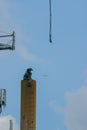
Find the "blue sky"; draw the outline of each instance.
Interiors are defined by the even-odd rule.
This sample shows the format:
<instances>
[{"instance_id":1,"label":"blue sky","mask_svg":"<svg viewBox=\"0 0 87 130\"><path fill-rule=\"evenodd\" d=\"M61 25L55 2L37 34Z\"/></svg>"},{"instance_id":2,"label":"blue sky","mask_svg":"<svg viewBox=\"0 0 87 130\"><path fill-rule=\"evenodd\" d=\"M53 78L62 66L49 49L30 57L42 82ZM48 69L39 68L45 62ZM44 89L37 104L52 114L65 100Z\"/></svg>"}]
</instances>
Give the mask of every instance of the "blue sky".
<instances>
[{"instance_id":1,"label":"blue sky","mask_svg":"<svg viewBox=\"0 0 87 130\"><path fill-rule=\"evenodd\" d=\"M87 95L87 35L87 19L86 15L87 9L87 0L52 0L52 37L53 43L49 44L49 1L45 0L31 1L27 0L23 1L13 0L0 0L0 35L6 34L5 32L10 33L14 30L16 34L16 47L15 51L0 51L0 76L1 74L0 83L0 88L6 88L7 92L7 105L2 114L0 120L0 129L7 130L7 126L9 127L7 122L11 117L14 121L15 130L18 130L18 126L20 125L20 91L21 81L25 72L27 68L31 67L34 69L32 78L37 81L37 130L43 129L44 130L86 130L87 128L87 101L86 103Z\"/></svg>"}]
</instances>

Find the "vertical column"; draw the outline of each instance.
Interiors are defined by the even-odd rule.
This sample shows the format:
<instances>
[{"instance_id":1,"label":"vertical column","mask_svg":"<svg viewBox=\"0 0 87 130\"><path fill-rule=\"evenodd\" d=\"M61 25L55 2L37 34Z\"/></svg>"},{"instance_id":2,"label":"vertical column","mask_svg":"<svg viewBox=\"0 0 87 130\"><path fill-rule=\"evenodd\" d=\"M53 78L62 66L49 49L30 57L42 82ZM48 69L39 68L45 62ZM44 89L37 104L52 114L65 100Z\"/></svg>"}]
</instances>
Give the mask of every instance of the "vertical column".
<instances>
[{"instance_id":1,"label":"vertical column","mask_svg":"<svg viewBox=\"0 0 87 130\"><path fill-rule=\"evenodd\" d=\"M22 80L21 83L21 130L36 130L36 81L34 80L32 80L32 83L30 87L29 84L28 80Z\"/></svg>"}]
</instances>

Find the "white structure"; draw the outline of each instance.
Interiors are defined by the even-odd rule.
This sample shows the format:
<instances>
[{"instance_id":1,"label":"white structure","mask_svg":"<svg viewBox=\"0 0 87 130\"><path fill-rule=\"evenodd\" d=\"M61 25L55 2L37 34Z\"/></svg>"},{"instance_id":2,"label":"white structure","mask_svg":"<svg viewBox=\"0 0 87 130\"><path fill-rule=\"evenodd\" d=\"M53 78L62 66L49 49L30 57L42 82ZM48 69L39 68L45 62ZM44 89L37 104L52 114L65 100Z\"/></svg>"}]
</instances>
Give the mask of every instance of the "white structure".
<instances>
[{"instance_id":1,"label":"white structure","mask_svg":"<svg viewBox=\"0 0 87 130\"><path fill-rule=\"evenodd\" d=\"M2 109L6 106L6 89L0 89L0 113L2 113Z\"/></svg>"},{"instance_id":2,"label":"white structure","mask_svg":"<svg viewBox=\"0 0 87 130\"><path fill-rule=\"evenodd\" d=\"M9 120L10 125L9 130L13 130L13 124L12 120Z\"/></svg>"}]
</instances>

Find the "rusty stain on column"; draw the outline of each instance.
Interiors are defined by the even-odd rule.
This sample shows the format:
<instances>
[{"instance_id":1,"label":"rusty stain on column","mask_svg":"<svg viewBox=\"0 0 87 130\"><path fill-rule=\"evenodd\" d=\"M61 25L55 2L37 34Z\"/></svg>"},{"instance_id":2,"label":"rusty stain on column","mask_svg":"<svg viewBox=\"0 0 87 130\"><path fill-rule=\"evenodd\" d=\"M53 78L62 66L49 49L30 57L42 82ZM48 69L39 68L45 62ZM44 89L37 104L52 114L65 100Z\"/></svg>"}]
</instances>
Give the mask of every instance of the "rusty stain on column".
<instances>
[{"instance_id":1,"label":"rusty stain on column","mask_svg":"<svg viewBox=\"0 0 87 130\"><path fill-rule=\"evenodd\" d=\"M21 115L20 128L21 126L20 130L36 130L36 81L34 80L32 80L32 83L30 87L29 84L28 80L21 80Z\"/></svg>"}]
</instances>

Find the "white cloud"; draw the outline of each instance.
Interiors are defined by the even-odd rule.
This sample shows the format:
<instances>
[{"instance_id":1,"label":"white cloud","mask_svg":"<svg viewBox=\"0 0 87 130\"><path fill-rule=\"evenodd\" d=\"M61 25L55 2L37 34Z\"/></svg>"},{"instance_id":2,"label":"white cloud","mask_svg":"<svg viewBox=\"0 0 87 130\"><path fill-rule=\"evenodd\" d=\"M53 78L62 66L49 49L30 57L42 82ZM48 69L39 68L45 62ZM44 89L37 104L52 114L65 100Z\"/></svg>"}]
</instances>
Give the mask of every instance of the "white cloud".
<instances>
[{"instance_id":1,"label":"white cloud","mask_svg":"<svg viewBox=\"0 0 87 130\"><path fill-rule=\"evenodd\" d=\"M66 106L64 108L59 106L57 102L55 101L51 101L50 105L51 109L58 114L61 114L61 111L64 117L64 120L67 130L87 130L87 87L85 87L85 86L80 88L75 92L68 92L65 94Z\"/></svg>"},{"instance_id":2,"label":"white cloud","mask_svg":"<svg viewBox=\"0 0 87 130\"><path fill-rule=\"evenodd\" d=\"M87 69L84 69L82 72L82 79L83 79L85 84L87 84Z\"/></svg>"},{"instance_id":3,"label":"white cloud","mask_svg":"<svg viewBox=\"0 0 87 130\"><path fill-rule=\"evenodd\" d=\"M48 62L46 61L42 58L39 57L41 56L37 56L32 53L30 53L29 49L25 46L20 45L22 46L17 46L16 51L17 49L17 52L19 55L23 60L37 63L44 64Z\"/></svg>"},{"instance_id":4,"label":"white cloud","mask_svg":"<svg viewBox=\"0 0 87 130\"><path fill-rule=\"evenodd\" d=\"M14 117L13 117L9 115L9 116L0 117L0 130L9 130L10 125L9 120L12 120L13 122L13 130L19 130L19 127Z\"/></svg>"},{"instance_id":5,"label":"white cloud","mask_svg":"<svg viewBox=\"0 0 87 130\"><path fill-rule=\"evenodd\" d=\"M5 24L9 22L9 26L10 28L11 18L13 21L10 11L9 13L10 5L10 4L4 0L0 0L0 14L1 18L0 23L0 31L5 27L7 26L8 28L8 24ZM7 29L7 28L6 27L6 29Z\"/></svg>"},{"instance_id":6,"label":"white cloud","mask_svg":"<svg viewBox=\"0 0 87 130\"><path fill-rule=\"evenodd\" d=\"M66 95L66 99L67 103L65 110L64 108L65 123L67 127L68 130L87 130L87 99L86 101L87 97L87 87L83 87L79 88L77 92L73 92L72 94L72 92L68 92Z\"/></svg>"},{"instance_id":7,"label":"white cloud","mask_svg":"<svg viewBox=\"0 0 87 130\"><path fill-rule=\"evenodd\" d=\"M29 61L35 61L37 59L35 55L31 54L28 50L27 47L23 46L18 46L17 50L19 54L22 58L23 59Z\"/></svg>"},{"instance_id":8,"label":"white cloud","mask_svg":"<svg viewBox=\"0 0 87 130\"><path fill-rule=\"evenodd\" d=\"M59 106L56 100L51 100L49 103L50 108L56 113L58 114L62 114L63 112L63 111L62 107Z\"/></svg>"}]
</instances>

